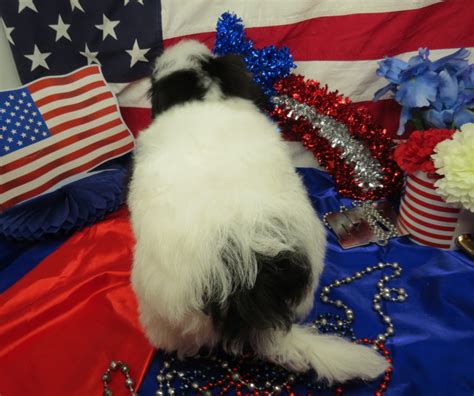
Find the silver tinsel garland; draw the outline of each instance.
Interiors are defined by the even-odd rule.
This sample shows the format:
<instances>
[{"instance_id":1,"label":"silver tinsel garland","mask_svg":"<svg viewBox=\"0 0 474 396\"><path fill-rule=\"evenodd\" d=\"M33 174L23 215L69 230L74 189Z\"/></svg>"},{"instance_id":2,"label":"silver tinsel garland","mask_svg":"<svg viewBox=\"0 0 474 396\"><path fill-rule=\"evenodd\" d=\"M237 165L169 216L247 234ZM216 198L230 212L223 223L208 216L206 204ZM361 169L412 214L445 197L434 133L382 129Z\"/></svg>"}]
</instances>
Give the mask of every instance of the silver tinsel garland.
<instances>
[{"instance_id":1,"label":"silver tinsel garland","mask_svg":"<svg viewBox=\"0 0 474 396\"><path fill-rule=\"evenodd\" d=\"M364 191L374 190L382 187L383 171L381 165L372 155L370 151L364 144L353 137L345 125L331 117L319 113L309 105L301 103L296 100L285 95L272 97L272 102L277 106L284 110L289 110L287 116L295 120L303 118L310 122L314 129L318 129L318 134L329 142L332 148L338 148L341 153L341 157L352 166L357 184Z\"/></svg>"}]
</instances>

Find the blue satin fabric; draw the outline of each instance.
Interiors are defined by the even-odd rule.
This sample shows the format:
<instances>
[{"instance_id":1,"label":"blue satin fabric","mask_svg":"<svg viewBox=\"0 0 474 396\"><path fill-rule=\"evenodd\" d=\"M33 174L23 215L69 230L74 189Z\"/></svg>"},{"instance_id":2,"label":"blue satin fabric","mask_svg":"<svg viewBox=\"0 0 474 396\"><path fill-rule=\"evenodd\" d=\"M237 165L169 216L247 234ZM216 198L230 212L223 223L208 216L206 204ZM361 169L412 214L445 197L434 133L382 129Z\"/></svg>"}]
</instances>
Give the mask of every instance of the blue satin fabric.
<instances>
[{"instance_id":1,"label":"blue satin fabric","mask_svg":"<svg viewBox=\"0 0 474 396\"><path fill-rule=\"evenodd\" d=\"M373 245L345 250L340 247L333 233L329 232L325 269L321 278L320 287L380 262L398 262L403 269L401 277L388 283L387 287L402 287L408 292L408 299L402 303L383 302L383 309L392 319L395 329L395 336L386 342L392 356L394 371L386 395L469 396L474 395L474 262L459 252L441 250L415 245L405 237L392 240L385 248ZM382 331L383 327L378 317L372 309L372 298L376 291L376 284L382 273L377 271L360 280L341 287L330 295L339 298L353 309L355 316L354 328L357 338L373 338ZM350 204L349 200L341 199L336 195L331 178L325 173L312 169L299 169L315 207L321 215L328 211L338 211L341 204ZM154 395L157 388L156 377L163 361L160 353L154 359L141 386L140 395ZM344 394L351 396L373 395L379 380L369 384L357 383L344 386ZM313 319L318 313L336 312L318 301L308 320ZM326 391L322 395L333 395L335 391Z\"/></svg>"},{"instance_id":2,"label":"blue satin fabric","mask_svg":"<svg viewBox=\"0 0 474 396\"><path fill-rule=\"evenodd\" d=\"M29 272L45 258L59 247L68 237L62 236L41 242L21 241L15 241L7 240L0 236L0 294L7 289Z\"/></svg>"}]
</instances>

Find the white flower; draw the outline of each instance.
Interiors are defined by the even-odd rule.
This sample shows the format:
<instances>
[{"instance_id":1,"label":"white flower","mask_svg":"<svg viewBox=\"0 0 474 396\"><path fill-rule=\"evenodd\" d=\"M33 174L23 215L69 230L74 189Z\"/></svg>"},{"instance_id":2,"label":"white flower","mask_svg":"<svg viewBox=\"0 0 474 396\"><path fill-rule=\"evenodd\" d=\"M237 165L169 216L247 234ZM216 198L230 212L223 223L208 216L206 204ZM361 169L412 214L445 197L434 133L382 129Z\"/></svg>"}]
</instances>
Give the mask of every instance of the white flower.
<instances>
[{"instance_id":1,"label":"white flower","mask_svg":"<svg viewBox=\"0 0 474 396\"><path fill-rule=\"evenodd\" d=\"M434 184L439 194L446 202L455 204L461 206L474 212L474 123L469 123L462 126L460 131L455 132L452 138L439 143L435 148L435 152L432 156L437 173L443 177Z\"/></svg>"}]
</instances>

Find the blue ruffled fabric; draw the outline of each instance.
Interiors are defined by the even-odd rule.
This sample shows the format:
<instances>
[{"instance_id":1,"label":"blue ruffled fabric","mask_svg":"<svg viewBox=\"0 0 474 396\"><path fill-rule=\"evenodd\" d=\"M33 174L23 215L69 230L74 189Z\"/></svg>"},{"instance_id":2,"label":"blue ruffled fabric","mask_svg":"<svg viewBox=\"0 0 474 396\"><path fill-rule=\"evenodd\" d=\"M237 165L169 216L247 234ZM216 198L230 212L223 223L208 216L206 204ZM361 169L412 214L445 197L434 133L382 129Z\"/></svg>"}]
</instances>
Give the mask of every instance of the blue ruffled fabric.
<instances>
[{"instance_id":1,"label":"blue ruffled fabric","mask_svg":"<svg viewBox=\"0 0 474 396\"><path fill-rule=\"evenodd\" d=\"M325 267L320 283L321 287L379 262L398 262L403 270L401 278L390 282L390 287L403 287L409 295L404 303L383 302L383 309L392 319L395 329L395 336L386 342L392 356L394 371L385 396L397 396L426 395L432 396L459 395L472 395L474 388L474 373L472 364L474 353L474 262L458 251L447 251L415 245L406 237L391 240L387 247L372 245L345 250L340 247L334 234L328 231ZM355 318L354 327L357 338L367 337L372 339L383 329L380 320L372 309L372 299L381 273L375 273L338 289L333 296L342 300L354 311ZM339 197L335 192L334 184L328 174L312 169L300 169L300 173L314 205L321 215L329 211L338 211L341 204L348 205L350 201ZM141 396L154 395L157 389L156 377L163 363L163 355L158 353L152 362L139 392ZM373 395L380 381L368 383L355 382L344 386L344 396L360 396ZM307 320L313 320L319 313L335 312L318 302ZM315 387L306 389L300 394L334 395L334 389L320 392Z\"/></svg>"},{"instance_id":2,"label":"blue ruffled fabric","mask_svg":"<svg viewBox=\"0 0 474 396\"><path fill-rule=\"evenodd\" d=\"M117 161L112 164L107 164L112 168L104 169L100 172L66 185L55 191L40 196L11 208L0 215L0 237L22 241L41 240L52 236L67 235L86 226L91 225L104 218L106 214L115 210L124 202L127 173L126 162Z\"/></svg>"}]
</instances>

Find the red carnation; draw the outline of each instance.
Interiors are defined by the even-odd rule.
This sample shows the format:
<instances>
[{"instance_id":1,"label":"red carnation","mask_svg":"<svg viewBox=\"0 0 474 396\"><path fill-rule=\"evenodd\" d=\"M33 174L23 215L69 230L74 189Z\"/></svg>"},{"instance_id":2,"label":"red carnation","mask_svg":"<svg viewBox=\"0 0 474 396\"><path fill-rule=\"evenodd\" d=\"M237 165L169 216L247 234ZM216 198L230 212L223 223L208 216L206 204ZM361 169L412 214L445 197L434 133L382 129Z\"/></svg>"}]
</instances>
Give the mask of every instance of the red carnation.
<instances>
[{"instance_id":1,"label":"red carnation","mask_svg":"<svg viewBox=\"0 0 474 396\"><path fill-rule=\"evenodd\" d=\"M447 139L451 138L455 130L443 129L430 129L423 131L414 131L410 136L407 141L401 144L395 149L394 158L397 163L402 170L409 174L412 174L418 171L429 173L435 173L435 169L431 157L437 144Z\"/></svg>"}]
</instances>

